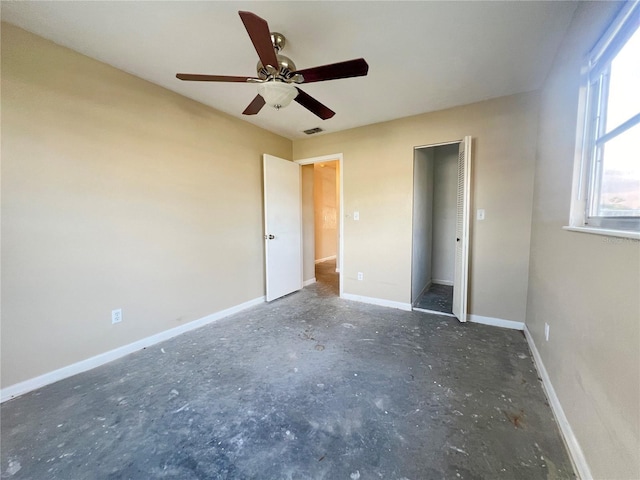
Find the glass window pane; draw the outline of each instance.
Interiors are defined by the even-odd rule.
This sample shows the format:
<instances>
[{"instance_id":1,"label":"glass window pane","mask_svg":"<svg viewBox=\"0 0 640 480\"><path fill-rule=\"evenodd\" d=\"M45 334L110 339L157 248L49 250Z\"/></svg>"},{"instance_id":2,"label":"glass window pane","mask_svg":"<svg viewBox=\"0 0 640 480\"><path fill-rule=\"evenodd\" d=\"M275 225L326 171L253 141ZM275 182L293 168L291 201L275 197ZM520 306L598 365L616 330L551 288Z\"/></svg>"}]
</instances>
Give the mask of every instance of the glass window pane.
<instances>
[{"instance_id":1,"label":"glass window pane","mask_svg":"<svg viewBox=\"0 0 640 480\"><path fill-rule=\"evenodd\" d=\"M596 200L596 216L640 216L640 154L638 148L640 141L640 123L605 143L603 147L602 164L602 173L599 196Z\"/></svg>"},{"instance_id":2,"label":"glass window pane","mask_svg":"<svg viewBox=\"0 0 640 480\"><path fill-rule=\"evenodd\" d=\"M611 64L609 83L609 92L607 105L606 132L609 132L636 114L640 113L640 29L639 27L615 57Z\"/></svg>"}]
</instances>

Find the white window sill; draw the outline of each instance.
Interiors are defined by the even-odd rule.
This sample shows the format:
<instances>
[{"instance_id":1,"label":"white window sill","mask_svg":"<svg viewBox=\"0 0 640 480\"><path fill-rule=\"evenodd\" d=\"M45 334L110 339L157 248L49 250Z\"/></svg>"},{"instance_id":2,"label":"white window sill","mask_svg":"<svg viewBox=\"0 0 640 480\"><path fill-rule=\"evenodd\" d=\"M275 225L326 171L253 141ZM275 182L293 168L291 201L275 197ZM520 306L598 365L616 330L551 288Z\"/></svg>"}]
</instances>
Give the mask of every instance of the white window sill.
<instances>
[{"instance_id":1,"label":"white window sill","mask_svg":"<svg viewBox=\"0 0 640 480\"><path fill-rule=\"evenodd\" d=\"M601 235L611 237L626 238L631 239L640 240L640 232L636 232L621 230L608 229L604 228L588 227L564 226L563 229L569 231L592 234Z\"/></svg>"}]
</instances>

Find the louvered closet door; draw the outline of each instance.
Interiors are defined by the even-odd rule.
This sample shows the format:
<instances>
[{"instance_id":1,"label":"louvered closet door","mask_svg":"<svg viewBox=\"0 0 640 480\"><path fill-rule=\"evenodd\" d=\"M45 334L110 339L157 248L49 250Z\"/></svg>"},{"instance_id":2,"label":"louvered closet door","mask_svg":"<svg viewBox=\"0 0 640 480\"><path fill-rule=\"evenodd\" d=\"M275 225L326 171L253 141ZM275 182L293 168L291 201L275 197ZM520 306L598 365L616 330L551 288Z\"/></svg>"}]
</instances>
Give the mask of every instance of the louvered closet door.
<instances>
[{"instance_id":1,"label":"louvered closet door","mask_svg":"<svg viewBox=\"0 0 640 480\"><path fill-rule=\"evenodd\" d=\"M454 280L452 312L462 322L467 321L467 303L469 240L470 195L471 164L471 136L466 136L460 144L458 159L457 211L456 224L456 240Z\"/></svg>"}]
</instances>

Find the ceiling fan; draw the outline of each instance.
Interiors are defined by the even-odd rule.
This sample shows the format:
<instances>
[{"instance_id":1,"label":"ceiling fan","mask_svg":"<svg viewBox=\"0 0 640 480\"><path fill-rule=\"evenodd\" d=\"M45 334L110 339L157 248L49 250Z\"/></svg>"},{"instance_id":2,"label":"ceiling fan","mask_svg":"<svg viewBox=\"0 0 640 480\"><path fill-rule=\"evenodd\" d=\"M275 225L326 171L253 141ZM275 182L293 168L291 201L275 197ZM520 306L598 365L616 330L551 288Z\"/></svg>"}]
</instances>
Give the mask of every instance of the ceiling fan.
<instances>
[{"instance_id":1,"label":"ceiling fan","mask_svg":"<svg viewBox=\"0 0 640 480\"><path fill-rule=\"evenodd\" d=\"M258 94L242 113L246 115L256 115L266 103L277 109L285 107L293 100L324 120L334 117L336 113L294 85L299 84L362 76L367 76L369 66L363 58L298 70L291 59L279 53L284 47L287 40L281 33L270 32L267 22L256 14L240 10L239 14L259 57L256 77L208 75L179 73L175 76L183 81L233 82L258 83Z\"/></svg>"}]
</instances>

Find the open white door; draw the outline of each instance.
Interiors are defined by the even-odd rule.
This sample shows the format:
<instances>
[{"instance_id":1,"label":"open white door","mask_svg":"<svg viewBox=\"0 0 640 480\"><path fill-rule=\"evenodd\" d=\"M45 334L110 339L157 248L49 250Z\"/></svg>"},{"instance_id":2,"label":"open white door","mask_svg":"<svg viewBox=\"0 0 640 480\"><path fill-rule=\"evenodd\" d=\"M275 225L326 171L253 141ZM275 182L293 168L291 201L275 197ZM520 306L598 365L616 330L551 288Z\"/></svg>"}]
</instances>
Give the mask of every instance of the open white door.
<instances>
[{"instance_id":1,"label":"open white door","mask_svg":"<svg viewBox=\"0 0 640 480\"><path fill-rule=\"evenodd\" d=\"M296 163L266 154L263 154L265 244L266 300L271 301L298 290L302 289L302 223L300 166Z\"/></svg>"},{"instance_id":2,"label":"open white door","mask_svg":"<svg viewBox=\"0 0 640 480\"><path fill-rule=\"evenodd\" d=\"M453 298L452 313L462 322L466 322L467 318L468 265L469 243L470 196L471 167L471 136L466 136L460 144L458 159L457 211L456 222L456 242Z\"/></svg>"}]
</instances>

